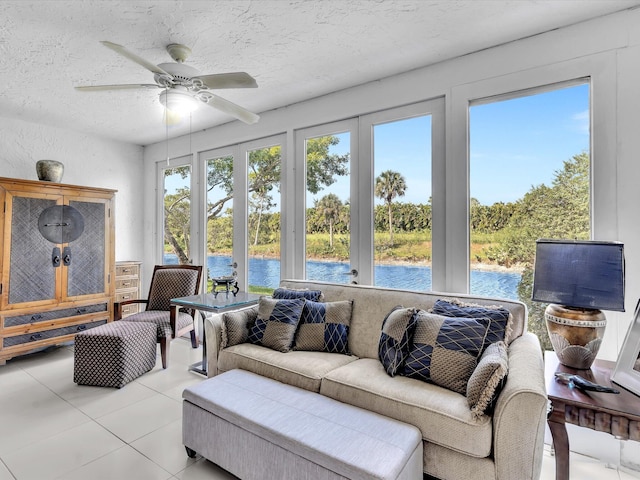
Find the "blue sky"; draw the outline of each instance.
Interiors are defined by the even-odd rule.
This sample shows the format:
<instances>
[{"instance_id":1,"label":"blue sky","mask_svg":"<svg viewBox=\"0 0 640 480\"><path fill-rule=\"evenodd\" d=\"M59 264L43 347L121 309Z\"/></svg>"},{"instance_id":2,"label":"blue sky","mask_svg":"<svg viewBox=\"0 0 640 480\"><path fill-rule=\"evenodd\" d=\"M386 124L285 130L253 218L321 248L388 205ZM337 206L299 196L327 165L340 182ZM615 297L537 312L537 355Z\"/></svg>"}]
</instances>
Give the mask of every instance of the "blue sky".
<instances>
[{"instance_id":1,"label":"blue sky","mask_svg":"<svg viewBox=\"0 0 640 480\"><path fill-rule=\"evenodd\" d=\"M508 202L517 200L533 186L543 184L550 185L554 172L562 168L563 163L574 155L589 151L589 88L588 83L549 92L488 104L470 107L470 186L471 196L477 198L481 204L489 205L499 201Z\"/></svg>"},{"instance_id":2,"label":"blue sky","mask_svg":"<svg viewBox=\"0 0 640 480\"><path fill-rule=\"evenodd\" d=\"M513 202L520 198L534 186L551 183L555 171L561 169L564 161L584 151L589 152L589 85L584 84L518 98L472 106L470 110L470 194L486 206L498 202ZM407 188L405 196L397 199L403 202L426 203L431 194L430 117L425 116L374 126L374 168L376 176L388 169L398 171L405 177ZM319 198L331 192L335 193L344 201L349 198L348 179L343 178L314 197ZM331 153L343 153L348 151L349 139L348 134L341 134L340 143L332 148ZM308 196L307 206L313 205L312 197Z\"/></svg>"},{"instance_id":3,"label":"blue sky","mask_svg":"<svg viewBox=\"0 0 640 480\"><path fill-rule=\"evenodd\" d=\"M555 171L561 169L563 162L584 151L589 151L589 84L583 84L528 96L472 106L470 110L470 183L471 196L479 200L481 204L490 205L496 202L511 202L520 198L534 186L551 183ZM423 116L374 126L374 170L376 176L388 169L398 171L405 177L407 188L405 196L398 199L403 202L426 203L431 195L431 117ZM307 206L313 206L313 198L318 199L329 193L336 193L344 202L349 200L349 178L343 177L314 196L308 195ZM349 133L337 135L341 142L329 151L340 154L347 152L349 147Z\"/></svg>"}]
</instances>

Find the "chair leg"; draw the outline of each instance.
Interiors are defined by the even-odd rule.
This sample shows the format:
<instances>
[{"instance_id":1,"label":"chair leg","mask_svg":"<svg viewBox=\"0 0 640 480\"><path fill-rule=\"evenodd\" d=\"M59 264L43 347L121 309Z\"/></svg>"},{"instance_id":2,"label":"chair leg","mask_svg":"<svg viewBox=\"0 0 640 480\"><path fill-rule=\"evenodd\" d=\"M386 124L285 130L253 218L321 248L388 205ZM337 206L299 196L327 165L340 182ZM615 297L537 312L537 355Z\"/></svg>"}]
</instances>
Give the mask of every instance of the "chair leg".
<instances>
[{"instance_id":1,"label":"chair leg","mask_svg":"<svg viewBox=\"0 0 640 480\"><path fill-rule=\"evenodd\" d=\"M162 363L163 369L167 368L168 359L168 355L169 339L166 337L162 337L160 340L160 346Z\"/></svg>"},{"instance_id":2,"label":"chair leg","mask_svg":"<svg viewBox=\"0 0 640 480\"><path fill-rule=\"evenodd\" d=\"M190 333L192 347L195 349L198 348L199 344L199 340L197 335L196 334L195 330L191 330Z\"/></svg>"}]
</instances>

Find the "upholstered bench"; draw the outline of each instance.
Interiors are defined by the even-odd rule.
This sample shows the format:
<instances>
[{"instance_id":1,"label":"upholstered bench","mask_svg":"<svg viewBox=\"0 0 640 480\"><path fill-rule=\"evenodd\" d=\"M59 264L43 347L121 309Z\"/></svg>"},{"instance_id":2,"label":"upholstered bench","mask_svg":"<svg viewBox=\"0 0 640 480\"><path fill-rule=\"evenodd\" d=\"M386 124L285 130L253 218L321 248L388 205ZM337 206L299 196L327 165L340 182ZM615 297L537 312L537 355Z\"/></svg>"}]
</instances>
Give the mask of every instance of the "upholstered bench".
<instances>
[{"instance_id":1,"label":"upholstered bench","mask_svg":"<svg viewBox=\"0 0 640 480\"><path fill-rule=\"evenodd\" d=\"M120 388L153 368L156 362L157 328L155 324L139 322L114 321L75 335L74 368L74 382L83 385L103 386Z\"/></svg>"},{"instance_id":2,"label":"upholstered bench","mask_svg":"<svg viewBox=\"0 0 640 480\"><path fill-rule=\"evenodd\" d=\"M417 428L332 399L242 370L232 370L185 389L183 393L183 441L188 455L194 457L197 453L244 480L259 479L422 479L423 446L421 434Z\"/></svg>"}]
</instances>

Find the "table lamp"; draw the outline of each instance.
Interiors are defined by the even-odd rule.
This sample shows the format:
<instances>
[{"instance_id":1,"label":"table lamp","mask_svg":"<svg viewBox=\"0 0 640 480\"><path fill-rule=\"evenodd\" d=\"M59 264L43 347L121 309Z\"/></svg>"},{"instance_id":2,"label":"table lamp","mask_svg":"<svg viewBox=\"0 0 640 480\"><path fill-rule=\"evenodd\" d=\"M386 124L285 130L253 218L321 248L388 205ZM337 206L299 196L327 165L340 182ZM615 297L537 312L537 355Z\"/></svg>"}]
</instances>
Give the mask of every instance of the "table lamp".
<instances>
[{"instance_id":1,"label":"table lamp","mask_svg":"<svg viewBox=\"0 0 640 480\"><path fill-rule=\"evenodd\" d=\"M545 320L552 345L561 364L577 369L589 369L596 357L603 337L606 325L606 317L601 310L624 311L624 245L619 242L557 240L541 239L536 241L536 250L532 301L550 302L545 311Z\"/></svg>"}]
</instances>

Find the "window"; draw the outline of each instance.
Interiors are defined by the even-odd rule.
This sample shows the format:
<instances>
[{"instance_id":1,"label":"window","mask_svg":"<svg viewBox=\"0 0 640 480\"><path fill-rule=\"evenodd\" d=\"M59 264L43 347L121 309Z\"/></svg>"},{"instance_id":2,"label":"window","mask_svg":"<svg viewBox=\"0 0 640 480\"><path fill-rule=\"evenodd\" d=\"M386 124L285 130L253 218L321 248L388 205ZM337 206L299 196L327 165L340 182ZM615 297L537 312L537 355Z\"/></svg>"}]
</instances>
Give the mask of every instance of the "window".
<instances>
[{"instance_id":1,"label":"window","mask_svg":"<svg viewBox=\"0 0 640 480\"><path fill-rule=\"evenodd\" d=\"M341 283L358 282L358 265L352 256L354 245L354 219L351 214L354 209L354 174L351 160L355 154L355 140L357 136L357 122L353 119L296 131L296 166L294 191L295 197L303 200L290 205L295 216L294 231L304 233L295 237L293 262L294 266L293 275L298 278Z\"/></svg>"},{"instance_id":2,"label":"window","mask_svg":"<svg viewBox=\"0 0 640 480\"><path fill-rule=\"evenodd\" d=\"M166 166L161 169L163 181L163 206L162 213L163 249L162 264L188 264L192 262L191 243L191 165L177 165L175 166Z\"/></svg>"},{"instance_id":3,"label":"window","mask_svg":"<svg viewBox=\"0 0 640 480\"><path fill-rule=\"evenodd\" d=\"M247 230L248 258L248 275L249 291L256 293L265 293L270 294L278 285L281 277L280 258L280 241L281 233L280 210L281 145L274 145L248 151L248 167L247 171L248 193L247 211L248 226Z\"/></svg>"},{"instance_id":4,"label":"window","mask_svg":"<svg viewBox=\"0 0 640 480\"><path fill-rule=\"evenodd\" d=\"M206 207L205 212L207 273L209 281L208 290L212 285L212 278L232 275L236 277L240 290L268 294L279 285L280 277L280 238L281 234L280 209L281 201L280 188L283 135L203 152L200 156L206 177Z\"/></svg>"},{"instance_id":5,"label":"window","mask_svg":"<svg viewBox=\"0 0 640 480\"><path fill-rule=\"evenodd\" d=\"M535 239L543 238L591 239L590 118L590 84L584 80L549 89L473 103L469 110L470 126L470 195L469 216L471 276L471 294L517 299L529 304L532 331L538 328L540 340L548 341L539 304L531 304L532 268L535 252Z\"/></svg>"},{"instance_id":6,"label":"window","mask_svg":"<svg viewBox=\"0 0 640 480\"><path fill-rule=\"evenodd\" d=\"M218 151L209 153L205 158L206 178L206 207L205 211L206 219L206 261L207 291L211 290L213 278L230 275L233 273L232 263L233 247L233 163L234 157L230 152Z\"/></svg>"},{"instance_id":7,"label":"window","mask_svg":"<svg viewBox=\"0 0 640 480\"><path fill-rule=\"evenodd\" d=\"M425 115L373 125L374 197L374 284L379 286L420 290L431 290L432 281L431 268L431 149L431 115Z\"/></svg>"}]
</instances>

